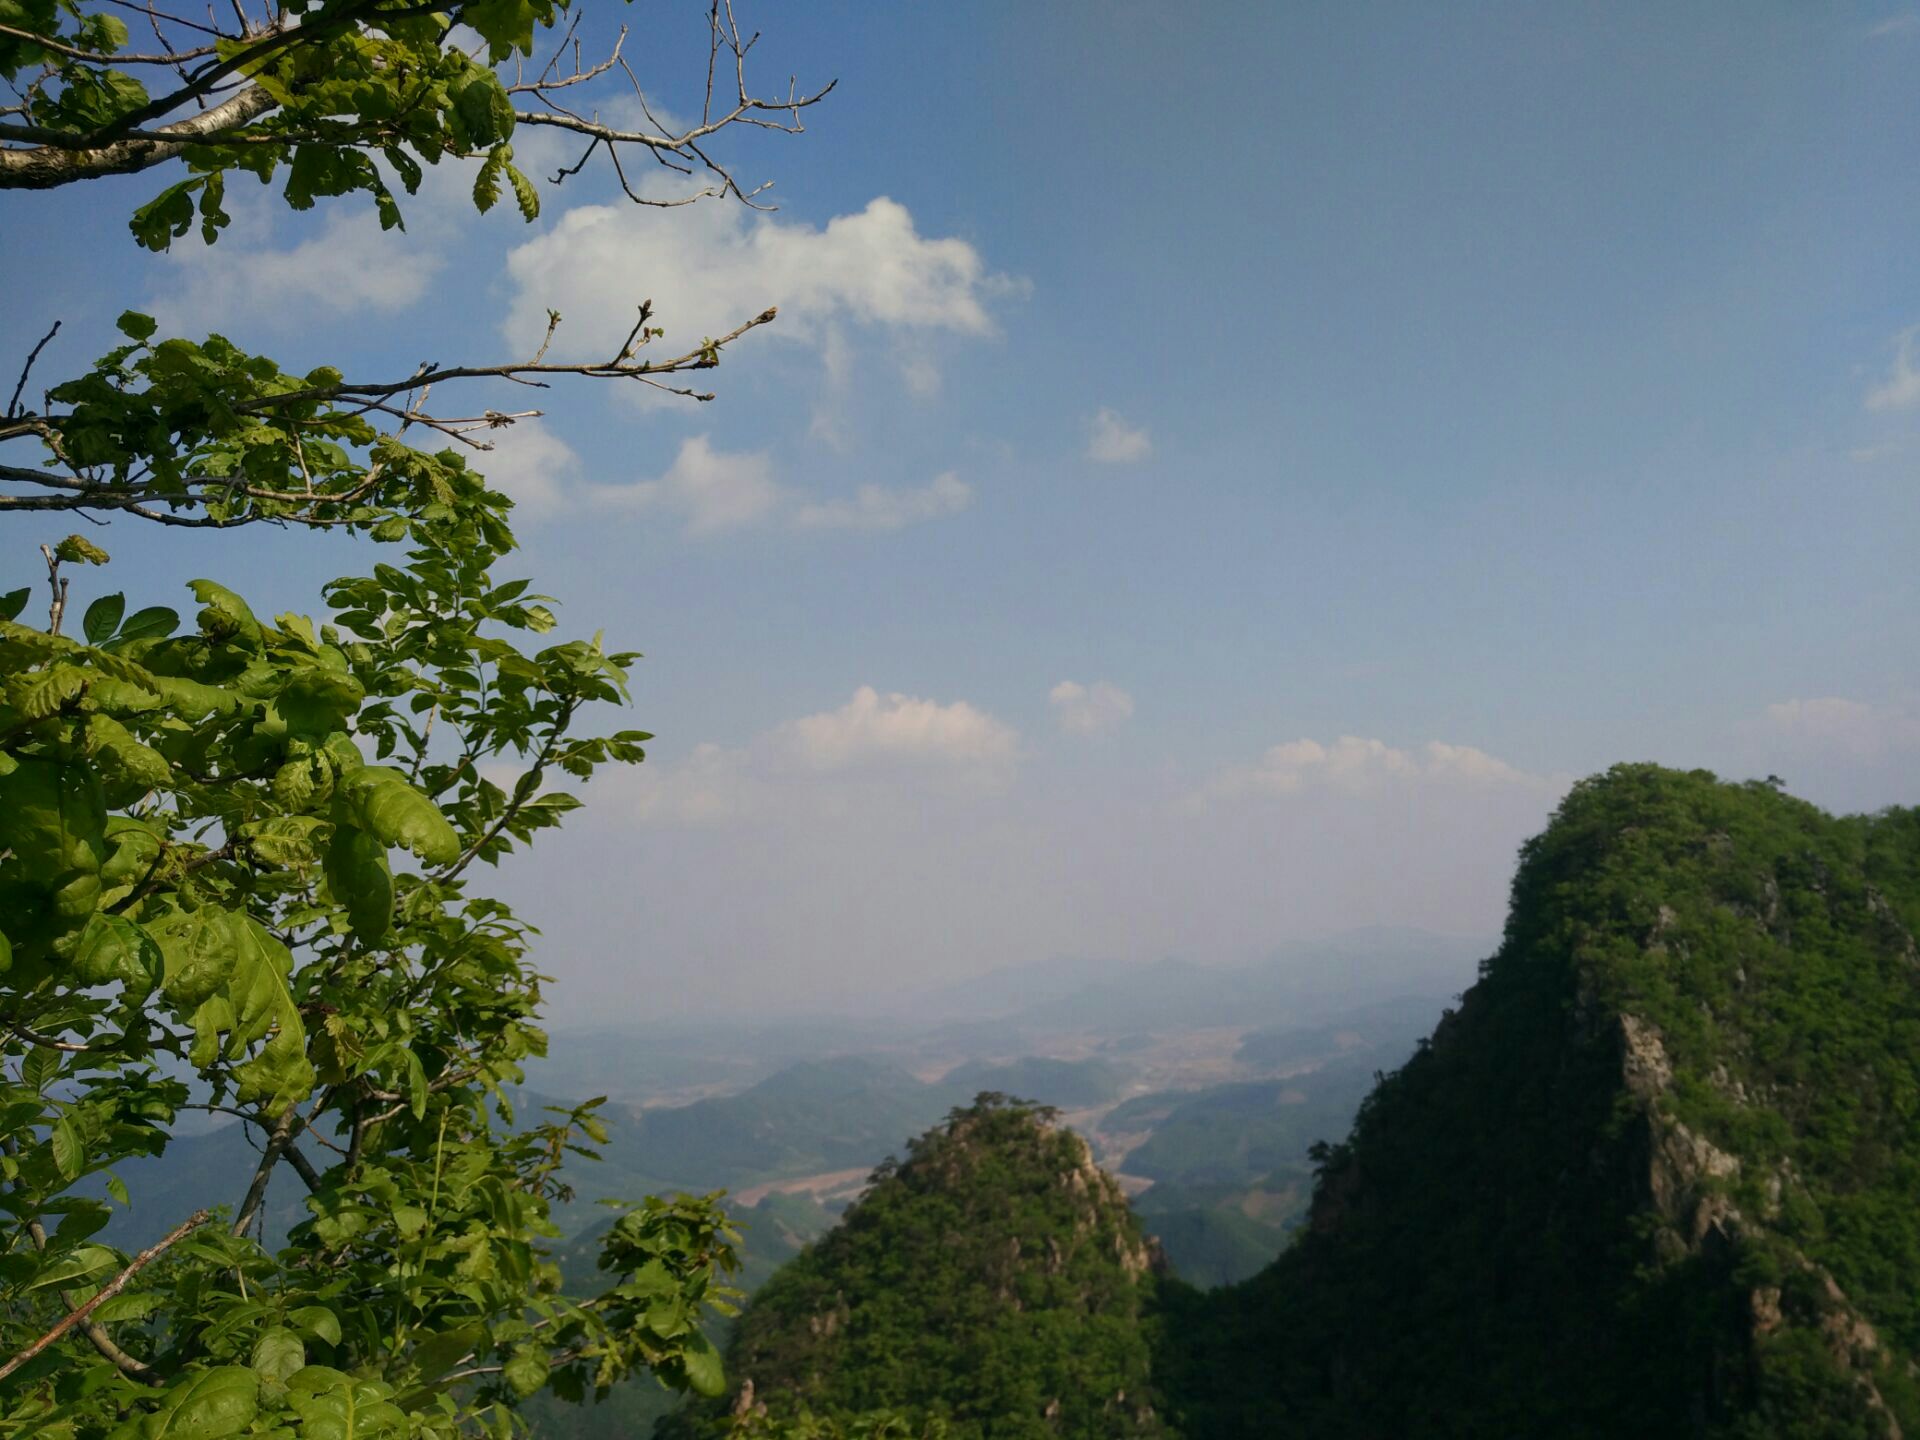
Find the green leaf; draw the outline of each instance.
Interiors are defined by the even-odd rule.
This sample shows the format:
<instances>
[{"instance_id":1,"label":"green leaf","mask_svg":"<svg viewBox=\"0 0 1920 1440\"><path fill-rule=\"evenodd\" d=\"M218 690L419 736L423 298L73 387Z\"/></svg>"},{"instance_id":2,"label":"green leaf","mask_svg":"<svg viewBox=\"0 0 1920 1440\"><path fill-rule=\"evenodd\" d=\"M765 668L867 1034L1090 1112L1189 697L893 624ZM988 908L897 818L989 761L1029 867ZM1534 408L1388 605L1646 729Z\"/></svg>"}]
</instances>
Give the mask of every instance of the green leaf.
<instances>
[{"instance_id":1,"label":"green leaf","mask_svg":"<svg viewBox=\"0 0 1920 1440\"><path fill-rule=\"evenodd\" d=\"M461 853L458 836L432 801L412 786L401 773L388 767L366 766L340 779L338 793L348 813L363 828L388 846L404 846L429 864L451 864Z\"/></svg>"},{"instance_id":2,"label":"green leaf","mask_svg":"<svg viewBox=\"0 0 1920 1440\"><path fill-rule=\"evenodd\" d=\"M74 976L87 986L120 982L130 998L144 998L153 988L165 963L159 946L139 925L123 916L99 912L90 917L82 931L72 958Z\"/></svg>"},{"instance_id":3,"label":"green leaf","mask_svg":"<svg viewBox=\"0 0 1920 1440\"><path fill-rule=\"evenodd\" d=\"M546 1384L550 1370L548 1357L543 1351L530 1347L520 1347L510 1356L503 1369L503 1378L518 1398L524 1399L534 1394Z\"/></svg>"},{"instance_id":4,"label":"green leaf","mask_svg":"<svg viewBox=\"0 0 1920 1440\"><path fill-rule=\"evenodd\" d=\"M249 1367L228 1365L216 1367L194 1374L165 1394L162 1408L145 1419L139 1431L144 1440L222 1440L245 1431L257 1414L259 1379Z\"/></svg>"},{"instance_id":5,"label":"green leaf","mask_svg":"<svg viewBox=\"0 0 1920 1440\"><path fill-rule=\"evenodd\" d=\"M347 717L359 708L365 693L360 684L350 676L317 666L307 666L296 672L276 701L276 707L289 728L297 734L324 735L343 728Z\"/></svg>"},{"instance_id":6,"label":"green leaf","mask_svg":"<svg viewBox=\"0 0 1920 1440\"><path fill-rule=\"evenodd\" d=\"M107 760L108 778L133 782L147 790L167 786L172 779L172 769L159 753L140 741L117 720L106 714L96 713L88 716L85 733L85 745L88 755Z\"/></svg>"},{"instance_id":7,"label":"green leaf","mask_svg":"<svg viewBox=\"0 0 1920 1440\"><path fill-rule=\"evenodd\" d=\"M392 1390L380 1382L355 1378L329 1367L309 1365L289 1377L290 1402L302 1421L302 1440L402 1440L407 1431L407 1417L391 1400Z\"/></svg>"},{"instance_id":8,"label":"green leaf","mask_svg":"<svg viewBox=\"0 0 1920 1440\"><path fill-rule=\"evenodd\" d=\"M173 238L184 236L191 227L194 219L193 192L200 188L200 180L195 178L177 182L163 190L146 204L136 209L130 219L129 227L139 245L153 251L162 252L168 249Z\"/></svg>"},{"instance_id":9,"label":"green leaf","mask_svg":"<svg viewBox=\"0 0 1920 1440\"><path fill-rule=\"evenodd\" d=\"M693 1330L685 1341L682 1359L688 1384L697 1394L707 1397L715 1397L724 1393L726 1386L723 1361L719 1352L699 1330Z\"/></svg>"},{"instance_id":10,"label":"green leaf","mask_svg":"<svg viewBox=\"0 0 1920 1440\"><path fill-rule=\"evenodd\" d=\"M196 911L171 915L151 923L150 930L162 950L164 961L163 993L180 1011L192 1011L221 991L231 978L237 960L232 927L226 912L208 905Z\"/></svg>"},{"instance_id":11,"label":"green leaf","mask_svg":"<svg viewBox=\"0 0 1920 1440\"><path fill-rule=\"evenodd\" d=\"M149 1292L123 1293L110 1298L95 1309L93 1318L103 1323L144 1319L161 1306L162 1298L158 1293Z\"/></svg>"},{"instance_id":12,"label":"green leaf","mask_svg":"<svg viewBox=\"0 0 1920 1440\"><path fill-rule=\"evenodd\" d=\"M351 929L364 946L377 945L390 928L394 912L394 887L384 845L373 836L351 825L339 825L324 860L325 874L336 901L345 907Z\"/></svg>"},{"instance_id":13,"label":"green leaf","mask_svg":"<svg viewBox=\"0 0 1920 1440\"><path fill-rule=\"evenodd\" d=\"M537 219L540 212L540 204L538 192L532 183L518 168L509 163L504 166L507 177L515 193L516 201L524 219L529 222Z\"/></svg>"},{"instance_id":14,"label":"green leaf","mask_svg":"<svg viewBox=\"0 0 1920 1440\"><path fill-rule=\"evenodd\" d=\"M62 1114L52 1125L50 1135L51 1150L55 1165L62 1178L70 1181L76 1179L85 1168L85 1149L79 1134L70 1117Z\"/></svg>"},{"instance_id":15,"label":"green leaf","mask_svg":"<svg viewBox=\"0 0 1920 1440\"><path fill-rule=\"evenodd\" d=\"M515 119L511 98L491 71L474 67L467 72L471 78L454 94L454 104L460 120L467 130L471 148L482 149L496 146L509 139L514 131Z\"/></svg>"},{"instance_id":16,"label":"green leaf","mask_svg":"<svg viewBox=\"0 0 1920 1440\"><path fill-rule=\"evenodd\" d=\"M55 1287L68 1287L97 1276L117 1271L122 1263L118 1253L104 1246L88 1244L79 1246L55 1258L24 1287L29 1291Z\"/></svg>"},{"instance_id":17,"label":"green leaf","mask_svg":"<svg viewBox=\"0 0 1920 1440\"><path fill-rule=\"evenodd\" d=\"M21 1063L21 1078L23 1083L36 1094L43 1094L49 1085L60 1076L64 1063L62 1054L54 1049L34 1048ZM37 1107L34 1112L37 1117Z\"/></svg>"},{"instance_id":18,"label":"green leaf","mask_svg":"<svg viewBox=\"0 0 1920 1440\"><path fill-rule=\"evenodd\" d=\"M29 720L47 719L58 713L81 694L88 680L88 672L71 665L57 665L39 673L18 700L18 710Z\"/></svg>"},{"instance_id":19,"label":"green leaf","mask_svg":"<svg viewBox=\"0 0 1920 1440\"><path fill-rule=\"evenodd\" d=\"M264 1330L256 1340L251 1353L251 1368L269 1388L283 1386L288 1379L305 1366L305 1347L299 1336L289 1329L276 1326Z\"/></svg>"},{"instance_id":20,"label":"green leaf","mask_svg":"<svg viewBox=\"0 0 1920 1440\"><path fill-rule=\"evenodd\" d=\"M290 1324L298 1331L330 1345L341 1344L342 1332L339 1320L329 1308L319 1305L310 1305L294 1309L287 1317Z\"/></svg>"},{"instance_id":21,"label":"green leaf","mask_svg":"<svg viewBox=\"0 0 1920 1440\"><path fill-rule=\"evenodd\" d=\"M424 1118L429 1091L429 1083L423 1066L417 1054L409 1048L405 1053L410 1110L416 1119Z\"/></svg>"},{"instance_id":22,"label":"green leaf","mask_svg":"<svg viewBox=\"0 0 1920 1440\"><path fill-rule=\"evenodd\" d=\"M476 173L472 194L473 202L478 212L487 213L497 203L499 196L499 182L505 164L496 153L488 155Z\"/></svg>"},{"instance_id":23,"label":"green leaf","mask_svg":"<svg viewBox=\"0 0 1920 1440\"><path fill-rule=\"evenodd\" d=\"M83 536L73 533L54 546L54 557L62 562L101 565L108 563L110 557L105 551Z\"/></svg>"},{"instance_id":24,"label":"green leaf","mask_svg":"<svg viewBox=\"0 0 1920 1440\"><path fill-rule=\"evenodd\" d=\"M83 631L89 644L99 645L112 637L124 614L125 608L125 597L122 592L99 597L88 607L83 619Z\"/></svg>"},{"instance_id":25,"label":"green leaf","mask_svg":"<svg viewBox=\"0 0 1920 1440\"><path fill-rule=\"evenodd\" d=\"M125 335L137 341L147 341L157 330L157 322L153 317L130 310L122 313L116 323L118 329Z\"/></svg>"},{"instance_id":26,"label":"green leaf","mask_svg":"<svg viewBox=\"0 0 1920 1440\"><path fill-rule=\"evenodd\" d=\"M263 637L259 623L245 602L233 592L211 580L197 579L188 586L203 605L198 617L202 633L214 640L230 640L248 649L258 649Z\"/></svg>"},{"instance_id":27,"label":"green leaf","mask_svg":"<svg viewBox=\"0 0 1920 1440\"><path fill-rule=\"evenodd\" d=\"M116 648L136 640L170 635L177 628L179 621L178 612L166 607L147 607L136 612L124 622L116 639Z\"/></svg>"},{"instance_id":28,"label":"green leaf","mask_svg":"<svg viewBox=\"0 0 1920 1440\"><path fill-rule=\"evenodd\" d=\"M30 587L22 587L16 590L0 595L0 619L13 620L21 613L30 597Z\"/></svg>"},{"instance_id":29,"label":"green leaf","mask_svg":"<svg viewBox=\"0 0 1920 1440\"><path fill-rule=\"evenodd\" d=\"M236 962L230 1000L233 1011L233 1030L227 1045L229 1058L237 1058L246 1047L265 1037L266 1043L254 1057L235 1067L236 1097L242 1104L260 1103L275 1111L311 1093L315 1075L307 1056L304 1026L289 987L293 956L284 945L251 916L235 915L231 921L235 939Z\"/></svg>"}]
</instances>

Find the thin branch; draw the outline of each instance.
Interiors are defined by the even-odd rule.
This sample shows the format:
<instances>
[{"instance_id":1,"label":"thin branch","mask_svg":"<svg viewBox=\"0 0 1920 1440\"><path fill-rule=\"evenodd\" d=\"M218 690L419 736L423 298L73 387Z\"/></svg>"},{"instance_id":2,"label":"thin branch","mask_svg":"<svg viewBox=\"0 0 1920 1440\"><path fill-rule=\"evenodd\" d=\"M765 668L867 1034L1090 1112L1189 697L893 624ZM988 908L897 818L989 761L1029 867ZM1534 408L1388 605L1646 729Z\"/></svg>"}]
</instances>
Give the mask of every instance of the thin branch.
<instances>
[{"instance_id":1,"label":"thin branch","mask_svg":"<svg viewBox=\"0 0 1920 1440\"><path fill-rule=\"evenodd\" d=\"M163 1383L153 1374L151 1367L128 1354L113 1341L101 1323L89 1318L78 1323L79 1332L95 1347L96 1351L131 1378L149 1384ZM45 1252L48 1243L45 1229L40 1220L34 1217L28 1221L28 1233L38 1251ZM58 1293L64 1307L71 1313L78 1310L81 1302L75 1300L70 1292L62 1287Z\"/></svg>"},{"instance_id":2,"label":"thin branch","mask_svg":"<svg viewBox=\"0 0 1920 1440\"><path fill-rule=\"evenodd\" d=\"M44 348L57 334L63 322L56 320L48 332L34 347L27 358L13 392L6 414L7 419L11 420L20 417L19 401L32 369Z\"/></svg>"},{"instance_id":3,"label":"thin branch","mask_svg":"<svg viewBox=\"0 0 1920 1440\"><path fill-rule=\"evenodd\" d=\"M211 45L184 51L157 54L129 53L102 54L65 43L55 38L0 23L0 33L28 42L47 51L74 59L106 66L133 64L177 65L181 61L216 54L216 47Z\"/></svg>"},{"instance_id":4,"label":"thin branch","mask_svg":"<svg viewBox=\"0 0 1920 1440\"><path fill-rule=\"evenodd\" d=\"M119 1293L138 1272L210 1218L210 1211L201 1209L159 1241L139 1254L89 1300L70 1312L43 1335L0 1367L1 1380L45 1350L75 1325L84 1324L98 1307Z\"/></svg>"},{"instance_id":5,"label":"thin branch","mask_svg":"<svg viewBox=\"0 0 1920 1440\"><path fill-rule=\"evenodd\" d=\"M296 1125L300 1118L296 1107L290 1105L282 1116L273 1126L245 1198L229 1229L229 1233L236 1238L244 1235L259 1211L273 1170L291 1143Z\"/></svg>"},{"instance_id":6,"label":"thin branch","mask_svg":"<svg viewBox=\"0 0 1920 1440\"><path fill-rule=\"evenodd\" d=\"M48 572L48 581L51 592L49 633L54 636L59 635L67 597L69 581L58 574L60 562L52 547L43 543L39 547L46 561Z\"/></svg>"},{"instance_id":7,"label":"thin branch","mask_svg":"<svg viewBox=\"0 0 1920 1440\"><path fill-rule=\"evenodd\" d=\"M31 1045L68 1053L99 1053L112 1051L121 1047L110 1045L95 1045L64 1041L38 1032L18 1022L0 1022L8 1032Z\"/></svg>"}]
</instances>

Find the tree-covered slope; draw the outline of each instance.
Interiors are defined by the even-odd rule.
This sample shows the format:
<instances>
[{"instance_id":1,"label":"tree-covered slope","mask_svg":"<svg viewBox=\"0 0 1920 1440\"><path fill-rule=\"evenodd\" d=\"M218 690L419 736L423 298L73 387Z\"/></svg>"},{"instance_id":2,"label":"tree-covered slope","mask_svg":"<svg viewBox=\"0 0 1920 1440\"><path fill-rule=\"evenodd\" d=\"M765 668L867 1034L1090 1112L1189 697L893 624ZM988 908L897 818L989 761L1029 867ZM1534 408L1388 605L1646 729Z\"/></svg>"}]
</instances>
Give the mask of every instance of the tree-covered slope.
<instances>
[{"instance_id":1,"label":"tree-covered slope","mask_svg":"<svg viewBox=\"0 0 1920 1440\"><path fill-rule=\"evenodd\" d=\"M1229 1292L1171 1291L1159 1375L1189 1436L1541 1436L1868 1437L1920 1432L1920 868L1920 811L1836 820L1767 786L1629 765L1575 787L1548 830L1523 850L1505 940L1457 1011L1364 1105L1351 1140L1325 1153L1307 1235L1259 1277Z\"/></svg>"},{"instance_id":2,"label":"tree-covered slope","mask_svg":"<svg viewBox=\"0 0 1920 1440\"><path fill-rule=\"evenodd\" d=\"M840 1422L883 1409L904 1417L917 1435L927 1420L945 1420L950 1440L1152 1437L1164 1434L1149 1380L1149 1346L1141 1314L1152 1284L1152 1255L1116 1186L1093 1162L1082 1139L1051 1124L1046 1111L985 1096L910 1144L905 1160L884 1166L841 1224L775 1275L756 1295L735 1329L728 1370L740 1409L763 1407L775 1421L805 1412Z\"/></svg>"}]
</instances>

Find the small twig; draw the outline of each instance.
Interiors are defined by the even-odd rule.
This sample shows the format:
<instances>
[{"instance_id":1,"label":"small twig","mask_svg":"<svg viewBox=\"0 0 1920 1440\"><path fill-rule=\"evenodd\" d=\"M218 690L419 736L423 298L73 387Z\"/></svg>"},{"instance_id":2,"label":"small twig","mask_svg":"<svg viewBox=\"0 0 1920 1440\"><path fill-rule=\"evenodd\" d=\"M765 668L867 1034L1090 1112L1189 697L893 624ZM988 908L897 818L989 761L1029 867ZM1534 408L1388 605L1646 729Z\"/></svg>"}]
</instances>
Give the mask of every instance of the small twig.
<instances>
[{"instance_id":1,"label":"small twig","mask_svg":"<svg viewBox=\"0 0 1920 1440\"><path fill-rule=\"evenodd\" d=\"M60 562L52 547L43 543L40 548L48 566L48 579L51 592L49 634L59 636L67 597L69 581L58 574Z\"/></svg>"},{"instance_id":2,"label":"small twig","mask_svg":"<svg viewBox=\"0 0 1920 1440\"><path fill-rule=\"evenodd\" d=\"M15 387L5 417L11 420L19 417L21 413L19 405L20 398L33 366L44 348L56 335L61 326L62 321L56 320L50 329L29 354Z\"/></svg>"},{"instance_id":3,"label":"small twig","mask_svg":"<svg viewBox=\"0 0 1920 1440\"><path fill-rule=\"evenodd\" d=\"M48 1348L70 1329L87 1321L95 1309L119 1293L139 1271L210 1218L211 1211L201 1210L188 1218L162 1239L139 1254L95 1295L65 1316L43 1335L0 1367L1 1380Z\"/></svg>"}]
</instances>

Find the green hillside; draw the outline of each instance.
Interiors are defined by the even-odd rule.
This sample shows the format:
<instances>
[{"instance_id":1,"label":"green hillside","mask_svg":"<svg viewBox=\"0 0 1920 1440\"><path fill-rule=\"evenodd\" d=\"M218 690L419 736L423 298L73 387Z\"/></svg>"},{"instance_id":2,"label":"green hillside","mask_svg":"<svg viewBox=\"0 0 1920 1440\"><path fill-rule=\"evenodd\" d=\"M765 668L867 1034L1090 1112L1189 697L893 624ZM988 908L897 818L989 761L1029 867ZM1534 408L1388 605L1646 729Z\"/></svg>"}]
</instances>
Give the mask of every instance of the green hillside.
<instances>
[{"instance_id":1,"label":"green hillside","mask_svg":"<svg viewBox=\"0 0 1920 1440\"><path fill-rule=\"evenodd\" d=\"M741 1093L682 1106L635 1111L608 1154L631 1154L636 1169L673 1187L705 1189L747 1186L763 1180L872 1166L908 1136L928 1126L960 1097L955 1088L926 1085L898 1066L855 1056L796 1063Z\"/></svg>"},{"instance_id":2,"label":"green hillside","mask_svg":"<svg viewBox=\"0 0 1920 1440\"><path fill-rule=\"evenodd\" d=\"M763 1286L741 1319L728 1355L735 1396L702 1419L691 1417L661 1434L725 1433L727 1409L761 1410L775 1423L809 1412L837 1421L889 1410L919 1429L927 1420L945 1420L950 1440L1148 1437L1166 1434L1153 1400L1143 1308L1152 1288L1152 1256L1114 1183L1093 1164L1083 1140L1049 1123L1047 1112L986 1097L911 1143L902 1162L881 1167L872 1188L834 1229Z\"/></svg>"},{"instance_id":3,"label":"green hillside","mask_svg":"<svg viewBox=\"0 0 1920 1440\"><path fill-rule=\"evenodd\" d=\"M1364 1104L1352 1140L1324 1151L1309 1233L1259 1278L1214 1296L1172 1286L1160 1372L1187 1435L1209 1437L1549 1436L1868 1437L1920 1432L1920 1036L1920 812L1836 820L1767 786L1629 765L1576 787L1547 832L1524 848L1504 942L1455 1015Z\"/></svg>"}]
</instances>

